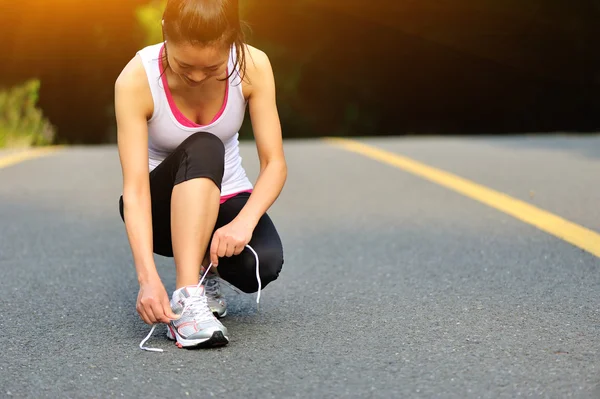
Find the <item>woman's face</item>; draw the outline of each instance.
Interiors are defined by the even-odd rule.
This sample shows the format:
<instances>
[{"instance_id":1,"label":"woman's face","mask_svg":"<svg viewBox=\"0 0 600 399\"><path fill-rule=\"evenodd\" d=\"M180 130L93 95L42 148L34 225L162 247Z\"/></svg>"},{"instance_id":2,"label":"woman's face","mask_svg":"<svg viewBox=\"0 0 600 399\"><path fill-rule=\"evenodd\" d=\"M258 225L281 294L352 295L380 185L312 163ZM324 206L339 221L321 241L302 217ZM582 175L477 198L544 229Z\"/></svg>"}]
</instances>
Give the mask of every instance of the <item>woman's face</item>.
<instances>
[{"instance_id":1,"label":"woman's face","mask_svg":"<svg viewBox=\"0 0 600 399\"><path fill-rule=\"evenodd\" d=\"M212 78L223 76L226 74L229 56L229 48L222 46L206 46L194 45L187 43L175 43L167 42L167 47L168 63L173 72L181 78L184 83L191 87L201 86Z\"/></svg>"}]
</instances>

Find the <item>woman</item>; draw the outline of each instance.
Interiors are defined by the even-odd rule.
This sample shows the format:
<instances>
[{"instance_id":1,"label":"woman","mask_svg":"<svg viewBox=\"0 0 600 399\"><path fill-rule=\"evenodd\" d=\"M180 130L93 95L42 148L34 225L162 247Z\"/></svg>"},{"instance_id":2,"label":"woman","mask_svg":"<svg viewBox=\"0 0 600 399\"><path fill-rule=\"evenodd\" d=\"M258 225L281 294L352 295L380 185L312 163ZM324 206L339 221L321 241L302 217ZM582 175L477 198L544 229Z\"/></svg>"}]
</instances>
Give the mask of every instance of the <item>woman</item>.
<instances>
[{"instance_id":1,"label":"woman","mask_svg":"<svg viewBox=\"0 0 600 399\"><path fill-rule=\"evenodd\" d=\"M274 77L268 58L262 51L245 44L236 0L168 0L163 18L164 42L144 48L125 67L115 83L115 100L119 152L123 175L123 193L119 202L121 216L125 224L140 287L136 309L146 324L168 323L167 336L182 348L224 346L230 341L228 331L215 316L225 316L225 306L214 280L214 271L218 269L218 276L246 293L256 292L277 278L283 266L283 249L278 233L266 212L279 196L287 176L280 123L276 107ZM246 105L248 105L260 162L260 173L254 187L247 177L239 153L238 132L243 122ZM170 299L154 265L153 253L174 258L176 270L176 289ZM208 266L213 275L199 281L200 273Z\"/></svg>"}]
</instances>

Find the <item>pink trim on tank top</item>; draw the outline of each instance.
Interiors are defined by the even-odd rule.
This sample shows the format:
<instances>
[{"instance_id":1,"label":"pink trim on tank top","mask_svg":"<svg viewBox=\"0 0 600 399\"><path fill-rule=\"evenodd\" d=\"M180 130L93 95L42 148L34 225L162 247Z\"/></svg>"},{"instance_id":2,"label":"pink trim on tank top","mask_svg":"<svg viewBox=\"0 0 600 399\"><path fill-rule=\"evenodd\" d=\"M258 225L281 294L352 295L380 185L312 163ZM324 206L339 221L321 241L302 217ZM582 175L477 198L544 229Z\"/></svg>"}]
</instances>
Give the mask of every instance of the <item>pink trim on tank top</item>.
<instances>
[{"instance_id":1,"label":"pink trim on tank top","mask_svg":"<svg viewBox=\"0 0 600 399\"><path fill-rule=\"evenodd\" d=\"M192 128L208 126L209 125L203 125L197 124L189 120L177 107L173 99L170 89L168 85L167 79L162 63L162 59L164 51L164 44L160 51L158 63L159 63L159 68L165 92L170 108L178 122L182 124L183 126ZM209 124L213 123L221 117L226 107L228 101L229 87L229 81L226 87L226 91L223 103L221 109ZM228 76L228 69L227 74Z\"/></svg>"},{"instance_id":2,"label":"pink trim on tank top","mask_svg":"<svg viewBox=\"0 0 600 399\"><path fill-rule=\"evenodd\" d=\"M222 204L228 200L242 193L252 193L253 190L251 188L250 190L246 190L223 196L221 196L220 203L221 204Z\"/></svg>"}]
</instances>

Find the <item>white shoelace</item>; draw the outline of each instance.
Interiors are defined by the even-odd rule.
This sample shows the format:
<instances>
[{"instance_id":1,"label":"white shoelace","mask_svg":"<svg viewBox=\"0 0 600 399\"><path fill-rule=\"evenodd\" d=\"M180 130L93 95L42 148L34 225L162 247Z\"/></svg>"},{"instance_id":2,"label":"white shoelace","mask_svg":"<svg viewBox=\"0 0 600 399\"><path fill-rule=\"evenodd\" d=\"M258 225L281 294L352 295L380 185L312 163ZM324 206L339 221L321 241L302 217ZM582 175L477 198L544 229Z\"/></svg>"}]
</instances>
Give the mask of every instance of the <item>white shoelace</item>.
<instances>
[{"instance_id":1,"label":"white shoelace","mask_svg":"<svg viewBox=\"0 0 600 399\"><path fill-rule=\"evenodd\" d=\"M183 317L185 311L187 310L196 315L201 317L200 321L204 321L208 320L213 317L213 315L209 308L207 303L207 299L205 295L193 295L186 299L186 305L184 308L184 312L181 313L181 317Z\"/></svg>"},{"instance_id":2,"label":"white shoelace","mask_svg":"<svg viewBox=\"0 0 600 399\"><path fill-rule=\"evenodd\" d=\"M251 246L247 245L246 244L246 248L250 249L255 256L256 264L256 276L258 284L257 299L257 307L260 311L260 300L262 284L260 277L259 270L259 259L257 254ZM141 341L139 345L140 349L153 352L164 352L164 350L160 348L153 348L145 346L145 344L150 338L154 332L157 324L154 324L151 329L148 335ZM213 264L211 262L196 287L198 289L200 288ZM198 302L196 301L187 301L186 305L181 313L183 315L184 312Z\"/></svg>"}]
</instances>

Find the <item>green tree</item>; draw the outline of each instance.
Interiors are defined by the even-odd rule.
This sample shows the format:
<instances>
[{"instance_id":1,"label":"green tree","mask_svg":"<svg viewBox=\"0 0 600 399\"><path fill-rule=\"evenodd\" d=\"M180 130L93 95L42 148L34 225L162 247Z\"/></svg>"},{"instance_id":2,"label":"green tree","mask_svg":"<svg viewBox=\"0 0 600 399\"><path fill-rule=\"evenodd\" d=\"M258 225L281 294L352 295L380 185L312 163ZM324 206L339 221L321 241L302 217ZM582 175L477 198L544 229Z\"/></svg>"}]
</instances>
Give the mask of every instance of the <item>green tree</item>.
<instances>
[{"instance_id":1,"label":"green tree","mask_svg":"<svg viewBox=\"0 0 600 399\"><path fill-rule=\"evenodd\" d=\"M166 0L152 0L151 2L142 6L138 7L135 11L138 24L143 33L144 41L142 44L146 46L161 42L163 39L161 23L163 11L166 5Z\"/></svg>"},{"instance_id":2,"label":"green tree","mask_svg":"<svg viewBox=\"0 0 600 399\"><path fill-rule=\"evenodd\" d=\"M24 83L5 90L0 90L0 148L7 147L27 147L52 144L56 134L55 129L51 124L43 115L42 110L37 107L39 97L40 81L36 79L32 79Z\"/></svg>"}]
</instances>

